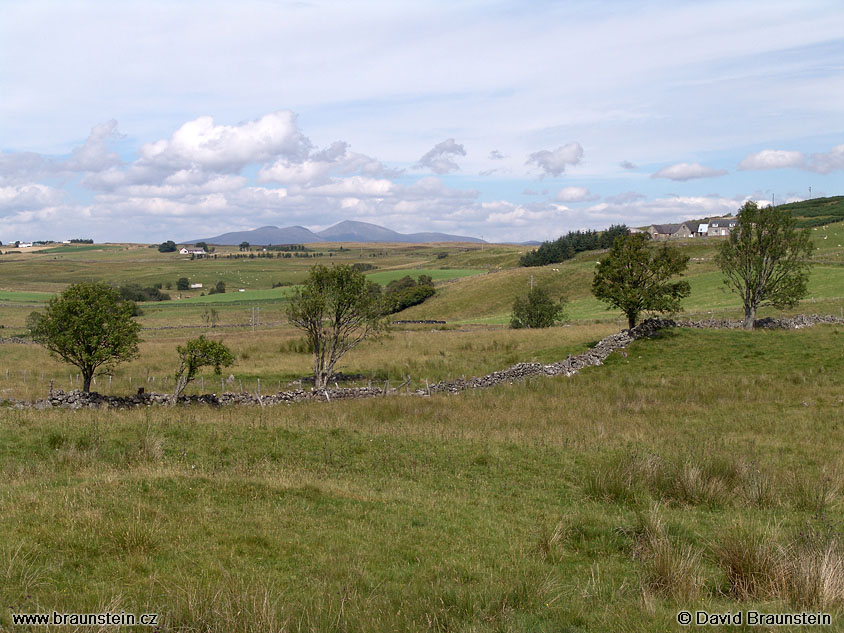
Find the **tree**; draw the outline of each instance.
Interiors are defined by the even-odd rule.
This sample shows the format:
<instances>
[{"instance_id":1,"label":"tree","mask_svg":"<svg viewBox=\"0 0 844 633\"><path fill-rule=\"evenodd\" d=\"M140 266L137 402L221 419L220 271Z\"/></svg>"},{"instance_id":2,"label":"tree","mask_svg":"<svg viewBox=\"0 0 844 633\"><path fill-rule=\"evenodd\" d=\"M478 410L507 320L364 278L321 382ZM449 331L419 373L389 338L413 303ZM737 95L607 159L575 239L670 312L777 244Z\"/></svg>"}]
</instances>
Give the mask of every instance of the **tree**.
<instances>
[{"instance_id":1,"label":"tree","mask_svg":"<svg viewBox=\"0 0 844 633\"><path fill-rule=\"evenodd\" d=\"M510 325L512 329L529 328L543 328L550 327L563 320L566 300L562 298L555 302L544 288L537 286L529 291L526 297L517 297L514 302Z\"/></svg>"},{"instance_id":2,"label":"tree","mask_svg":"<svg viewBox=\"0 0 844 633\"><path fill-rule=\"evenodd\" d=\"M168 252L175 252L177 249L177 245L171 239L160 244L158 247L159 252L165 253Z\"/></svg>"},{"instance_id":3,"label":"tree","mask_svg":"<svg viewBox=\"0 0 844 633\"><path fill-rule=\"evenodd\" d=\"M782 308L795 306L806 293L813 246L808 229L800 230L796 228L796 222L788 211L771 207L759 208L755 202L749 200L740 209L736 218L736 224L727 240L721 244L717 257L717 261L725 277L724 283L741 297L744 309L744 327L748 329L753 327L757 309L767 305Z\"/></svg>"},{"instance_id":4,"label":"tree","mask_svg":"<svg viewBox=\"0 0 844 633\"><path fill-rule=\"evenodd\" d=\"M608 255L599 262L592 286L592 292L599 300L609 303L608 309L618 308L626 315L630 329L635 326L640 314L645 311L671 313L680 310L680 301L691 293L687 281L669 281L673 276L681 274L686 268L689 258L676 249L664 244L658 248L648 248L646 234L637 233L616 237Z\"/></svg>"},{"instance_id":5,"label":"tree","mask_svg":"<svg viewBox=\"0 0 844 633\"><path fill-rule=\"evenodd\" d=\"M222 294L226 292L226 287L224 281L219 280L214 287L210 288L209 294Z\"/></svg>"},{"instance_id":6,"label":"tree","mask_svg":"<svg viewBox=\"0 0 844 633\"><path fill-rule=\"evenodd\" d=\"M247 251L250 249L250 245L248 241L243 241L239 246L239 250L242 251Z\"/></svg>"},{"instance_id":7,"label":"tree","mask_svg":"<svg viewBox=\"0 0 844 633\"><path fill-rule=\"evenodd\" d=\"M177 280L176 286L177 290L182 291L190 289L190 283L188 278L182 277Z\"/></svg>"},{"instance_id":8,"label":"tree","mask_svg":"<svg viewBox=\"0 0 844 633\"><path fill-rule=\"evenodd\" d=\"M311 270L305 283L296 290L287 308L287 315L291 324L305 332L306 338L314 354L314 379L316 388L324 388L337 362L341 357L368 337L384 327L380 294L371 287L377 285L366 280L364 275L349 265L338 265L330 267L316 265Z\"/></svg>"},{"instance_id":9,"label":"tree","mask_svg":"<svg viewBox=\"0 0 844 633\"><path fill-rule=\"evenodd\" d=\"M198 338L190 340L183 346L177 346L177 352L179 356L179 366L175 374L175 389L172 401L176 402L189 383L194 380L198 372L202 367L213 366L215 374L220 375L222 367L230 367L234 362L234 356L226 345L220 341L208 340L202 334Z\"/></svg>"},{"instance_id":10,"label":"tree","mask_svg":"<svg viewBox=\"0 0 844 633\"><path fill-rule=\"evenodd\" d=\"M195 248L204 250L206 252L210 252L207 243L203 241L202 241L195 243Z\"/></svg>"},{"instance_id":11,"label":"tree","mask_svg":"<svg viewBox=\"0 0 844 633\"><path fill-rule=\"evenodd\" d=\"M48 349L53 356L79 368L83 378L83 392L89 392L92 378L97 374L110 373L117 364L137 356L140 326L132 317L134 303L122 300L118 291L105 283L92 283L81 283L70 286L59 296L51 299L45 312L30 320L29 325L33 339Z\"/></svg>"}]
</instances>

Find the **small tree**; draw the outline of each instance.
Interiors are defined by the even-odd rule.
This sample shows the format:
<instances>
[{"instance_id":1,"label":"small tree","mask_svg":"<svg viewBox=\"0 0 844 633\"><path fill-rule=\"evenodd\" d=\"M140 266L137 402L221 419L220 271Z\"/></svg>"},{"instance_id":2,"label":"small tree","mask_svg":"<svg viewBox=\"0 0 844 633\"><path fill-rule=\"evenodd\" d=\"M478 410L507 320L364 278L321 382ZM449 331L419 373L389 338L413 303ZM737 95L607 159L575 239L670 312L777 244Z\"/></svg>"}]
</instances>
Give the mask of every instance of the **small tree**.
<instances>
[{"instance_id":1,"label":"small tree","mask_svg":"<svg viewBox=\"0 0 844 633\"><path fill-rule=\"evenodd\" d=\"M634 327L640 314L645 311L672 313L680 310L680 301L691 293L689 285L686 281L669 282L672 277L680 274L686 269L689 258L676 249L665 245L658 248L649 248L644 234L639 233L616 237L607 257L600 261L592 285L592 292L599 300L609 303L608 309L618 308L627 316L629 328Z\"/></svg>"},{"instance_id":2,"label":"small tree","mask_svg":"<svg viewBox=\"0 0 844 633\"><path fill-rule=\"evenodd\" d=\"M215 374L220 375L222 367L230 367L234 362L234 356L226 345L220 341L208 340L202 334L198 338L190 340L183 346L177 346L177 352L179 356L179 366L175 374L175 390L173 396L173 402L177 401L189 383L193 381L200 369L207 366L213 366Z\"/></svg>"},{"instance_id":3,"label":"small tree","mask_svg":"<svg viewBox=\"0 0 844 633\"><path fill-rule=\"evenodd\" d=\"M250 245L248 241L244 241L240 243L239 248L240 251L247 251L250 249Z\"/></svg>"},{"instance_id":4,"label":"small tree","mask_svg":"<svg viewBox=\"0 0 844 633\"><path fill-rule=\"evenodd\" d=\"M317 265L312 268L306 281L294 294L287 308L287 316L292 325L304 331L308 342L314 353L314 379L316 388L324 388L336 364L343 355L383 327L381 295L372 288L375 284L366 280L364 275L349 265L326 266Z\"/></svg>"},{"instance_id":5,"label":"small tree","mask_svg":"<svg viewBox=\"0 0 844 633\"><path fill-rule=\"evenodd\" d=\"M554 326L558 322L563 320L566 300L562 298L558 301L554 301L545 289L538 286L529 291L526 297L517 297L514 302L510 325L512 329L529 328L545 328Z\"/></svg>"},{"instance_id":6,"label":"small tree","mask_svg":"<svg viewBox=\"0 0 844 633\"><path fill-rule=\"evenodd\" d=\"M176 288L180 291L188 290L190 286L189 278L182 277L177 280Z\"/></svg>"},{"instance_id":7,"label":"small tree","mask_svg":"<svg viewBox=\"0 0 844 633\"><path fill-rule=\"evenodd\" d=\"M159 252L165 253L170 252L175 252L177 249L177 245L171 239L160 244L158 247Z\"/></svg>"},{"instance_id":8,"label":"small tree","mask_svg":"<svg viewBox=\"0 0 844 633\"><path fill-rule=\"evenodd\" d=\"M70 286L59 296L51 299L45 312L29 321L30 330L34 340L48 349L53 356L79 368L83 378L83 392L89 392L92 378L97 374L108 373L119 363L137 356L140 326L132 317L134 305L131 301L122 301L118 291L105 283L81 283Z\"/></svg>"},{"instance_id":9,"label":"small tree","mask_svg":"<svg viewBox=\"0 0 844 633\"><path fill-rule=\"evenodd\" d=\"M759 208L755 202L749 200L740 209L736 218L736 224L727 240L721 245L717 257L717 261L725 277L724 283L741 297L744 309L744 328L752 329L758 308L769 305L779 308L794 307L806 294L813 246L808 229L798 230L794 219L788 211L771 207Z\"/></svg>"}]
</instances>

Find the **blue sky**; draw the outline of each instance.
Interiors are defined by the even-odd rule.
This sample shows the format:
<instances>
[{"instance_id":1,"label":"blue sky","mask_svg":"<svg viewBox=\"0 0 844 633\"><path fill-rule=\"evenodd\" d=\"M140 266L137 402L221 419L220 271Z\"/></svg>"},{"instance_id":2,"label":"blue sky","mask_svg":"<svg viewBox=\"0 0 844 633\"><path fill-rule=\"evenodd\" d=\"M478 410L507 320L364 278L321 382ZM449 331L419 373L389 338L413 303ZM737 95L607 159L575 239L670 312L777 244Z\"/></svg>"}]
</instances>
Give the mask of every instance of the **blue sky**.
<instances>
[{"instance_id":1,"label":"blue sky","mask_svg":"<svg viewBox=\"0 0 844 633\"><path fill-rule=\"evenodd\" d=\"M323 228L346 218L374 222L405 232L435 230L505 241L553 238L570 229L643 224L734 212L747 199L786 201L844 193L844 9L840 2L360 2L218 2L1 0L0 15L0 241L92 237L98 240L155 242L275 224Z\"/></svg>"}]
</instances>

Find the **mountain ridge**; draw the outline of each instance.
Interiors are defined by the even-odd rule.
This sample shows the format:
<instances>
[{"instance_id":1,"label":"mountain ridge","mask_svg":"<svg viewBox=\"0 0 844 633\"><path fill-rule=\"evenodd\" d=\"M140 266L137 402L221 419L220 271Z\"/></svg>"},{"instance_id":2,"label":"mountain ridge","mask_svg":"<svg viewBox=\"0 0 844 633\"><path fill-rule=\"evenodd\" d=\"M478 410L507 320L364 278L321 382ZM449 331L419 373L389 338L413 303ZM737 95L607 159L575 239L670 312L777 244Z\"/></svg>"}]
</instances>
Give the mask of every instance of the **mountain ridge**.
<instances>
[{"instance_id":1,"label":"mountain ridge","mask_svg":"<svg viewBox=\"0 0 844 633\"><path fill-rule=\"evenodd\" d=\"M191 244L203 241L210 244L223 245L238 245L243 242L257 245L332 242L353 242L366 243L387 242L410 243L457 242L486 243L485 240L473 237L434 232L424 232L408 234L400 233L379 225L360 221L344 220L322 231L314 232L299 225L280 228L275 226L266 226L250 230L229 232L217 236L183 241L179 244Z\"/></svg>"}]
</instances>

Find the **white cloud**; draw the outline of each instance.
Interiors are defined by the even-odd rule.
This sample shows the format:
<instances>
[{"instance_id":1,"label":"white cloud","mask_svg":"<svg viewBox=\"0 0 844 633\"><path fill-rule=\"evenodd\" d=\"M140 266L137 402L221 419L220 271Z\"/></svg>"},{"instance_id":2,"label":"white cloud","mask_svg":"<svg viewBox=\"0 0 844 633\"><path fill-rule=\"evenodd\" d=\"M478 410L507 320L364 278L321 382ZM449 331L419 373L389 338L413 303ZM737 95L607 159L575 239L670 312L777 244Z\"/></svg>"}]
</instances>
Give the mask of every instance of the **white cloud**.
<instances>
[{"instance_id":1,"label":"white cloud","mask_svg":"<svg viewBox=\"0 0 844 633\"><path fill-rule=\"evenodd\" d=\"M836 171L840 171L844 170L844 143L832 148L829 152L812 154L809 169L822 174L827 174Z\"/></svg>"},{"instance_id":2,"label":"white cloud","mask_svg":"<svg viewBox=\"0 0 844 633\"><path fill-rule=\"evenodd\" d=\"M70 171L97 172L122 164L118 154L109 150L107 142L122 139L123 135L117 129L117 120L113 120L94 126L84 144L73 150L70 158L60 166Z\"/></svg>"},{"instance_id":3,"label":"white cloud","mask_svg":"<svg viewBox=\"0 0 844 633\"><path fill-rule=\"evenodd\" d=\"M0 213L35 209L57 205L65 196L63 191L41 184L27 184L21 185L0 186Z\"/></svg>"},{"instance_id":4,"label":"white cloud","mask_svg":"<svg viewBox=\"0 0 844 633\"><path fill-rule=\"evenodd\" d=\"M453 137L441 142L436 145L418 160L418 166L426 167L437 174L444 174L456 171L460 169L456 162L451 158L455 156L466 156L466 152L463 145L457 143Z\"/></svg>"},{"instance_id":5,"label":"white cloud","mask_svg":"<svg viewBox=\"0 0 844 633\"><path fill-rule=\"evenodd\" d=\"M534 164L541 169L544 175L557 177L563 174L568 166L576 165L581 162L583 155L583 148L578 142L572 142L552 150L541 150L530 154L526 163L528 165Z\"/></svg>"},{"instance_id":6,"label":"white cloud","mask_svg":"<svg viewBox=\"0 0 844 633\"><path fill-rule=\"evenodd\" d=\"M259 119L233 126L215 125L212 116L203 116L181 125L169 139L143 145L139 151L139 163L173 169L196 167L211 171L235 172L250 164L263 163L282 156L292 159L302 159L306 157L311 147L310 141L298 130L295 114L288 110L282 110L265 115Z\"/></svg>"},{"instance_id":7,"label":"white cloud","mask_svg":"<svg viewBox=\"0 0 844 633\"><path fill-rule=\"evenodd\" d=\"M488 158L490 160L503 160L508 157L500 151L496 149L489 152Z\"/></svg>"},{"instance_id":8,"label":"white cloud","mask_svg":"<svg viewBox=\"0 0 844 633\"><path fill-rule=\"evenodd\" d=\"M598 198L592 195L586 187L570 186L560 190L555 197L555 200L559 202L581 202Z\"/></svg>"},{"instance_id":9,"label":"white cloud","mask_svg":"<svg viewBox=\"0 0 844 633\"><path fill-rule=\"evenodd\" d=\"M632 170L637 169L637 165L629 161L626 161L626 160L619 163L619 166L626 170Z\"/></svg>"},{"instance_id":10,"label":"white cloud","mask_svg":"<svg viewBox=\"0 0 844 633\"><path fill-rule=\"evenodd\" d=\"M717 177L728 173L726 170L707 167L697 163L678 163L673 165L663 168L651 175L651 178L664 178L676 181L686 181L694 179Z\"/></svg>"},{"instance_id":11,"label":"white cloud","mask_svg":"<svg viewBox=\"0 0 844 633\"><path fill-rule=\"evenodd\" d=\"M747 156L738 164L738 169L743 170L762 170L801 167L805 165L806 158L802 152L797 151L777 150L767 149Z\"/></svg>"}]
</instances>

